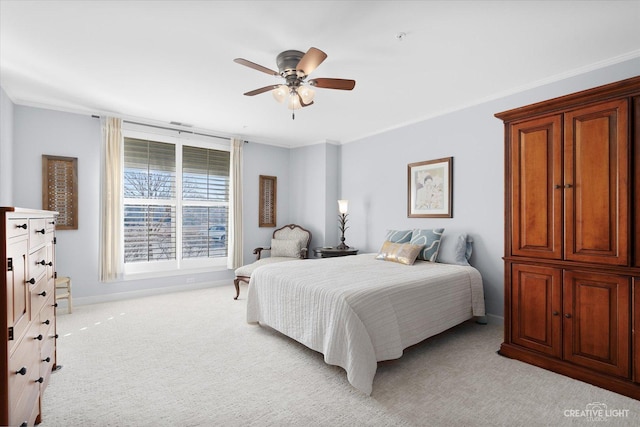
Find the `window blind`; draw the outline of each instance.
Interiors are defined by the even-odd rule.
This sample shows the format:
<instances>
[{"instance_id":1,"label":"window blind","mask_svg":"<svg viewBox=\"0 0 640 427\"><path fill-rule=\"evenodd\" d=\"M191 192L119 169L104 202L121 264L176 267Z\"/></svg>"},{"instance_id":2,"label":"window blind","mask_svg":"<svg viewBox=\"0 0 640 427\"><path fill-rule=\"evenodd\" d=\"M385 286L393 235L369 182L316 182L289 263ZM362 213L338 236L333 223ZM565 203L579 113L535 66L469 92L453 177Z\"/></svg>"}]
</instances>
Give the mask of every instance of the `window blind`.
<instances>
[{"instance_id":1,"label":"window blind","mask_svg":"<svg viewBox=\"0 0 640 427\"><path fill-rule=\"evenodd\" d=\"M175 148L174 144L129 138L125 138L124 151L124 198L170 199L175 198L176 172L176 163Z\"/></svg>"},{"instance_id":2,"label":"window blind","mask_svg":"<svg viewBox=\"0 0 640 427\"><path fill-rule=\"evenodd\" d=\"M227 240L228 233L230 152L226 151L172 143L124 137L124 233L125 263L135 263L168 260L204 258L226 258L228 249ZM182 162L177 164L177 154L181 154Z\"/></svg>"},{"instance_id":3,"label":"window blind","mask_svg":"<svg viewBox=\"0 0 640 427\"><path fill-rule=\"evenodd\" d=\"M189 146L183 146L182 157L182 184L183 200L209 202L217 202L214 207L209 204L200 206L189 205L183 208L183 236L182 254L183 258L211 257L226 257L227 253L229 178L230 152Z\"/></svg>"},{"instance_id":4,"label":"window blind","mask_svg":"<svg viewBox=\"0 0 640 427\"><path fill-rule=\"evenodd\" d=\"M183 200L207 200L228 201L229 197L229 176L230 154L228 151L223 151L187 146L183 146L183 174L182 178L183 186Z\"/></svg>"}]
</instances>

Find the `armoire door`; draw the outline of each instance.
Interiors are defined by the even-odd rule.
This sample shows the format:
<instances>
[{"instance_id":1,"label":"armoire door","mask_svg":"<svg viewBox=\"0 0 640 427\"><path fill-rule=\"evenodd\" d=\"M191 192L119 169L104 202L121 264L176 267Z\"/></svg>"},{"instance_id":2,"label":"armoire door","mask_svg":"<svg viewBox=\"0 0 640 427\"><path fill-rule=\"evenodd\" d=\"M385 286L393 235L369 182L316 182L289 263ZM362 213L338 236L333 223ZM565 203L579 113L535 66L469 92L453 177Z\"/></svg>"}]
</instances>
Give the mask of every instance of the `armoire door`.
<instances>
[{"instance_id":1,"label":"armoire door","mask_svg":"<svg viewBox=\"0 0 640 427\"><path fill-rule=\"evenodd\" d=\"M565 113L564 169L565 223L565 259L569 260L601 264L628 265L629 257L629 210L628 105L627 100L622 99L603 103Z\"/></svg>"},{"instance_id":2,"label":"armoire door","mask_svg":"<svg viewBox=\"0 0 640 427\"><path fill-rule=\"evenodd\" d=\"M562 115L554 115L513 124L511 128L510 160L511 164L510 191L512 212L511 255L524 256L551 259L562 259Z\"/></svg>"},{"instance_id":3,"label":"armoire door","mask_svg":"<svg viewBox=\"0 0 640 427\"><path fill-rule=\"evenodd\" d=\"M565 271L563 285L563 309L564 359L582 366L613 375L629 378L630 374L629 354L630 344L630 278L600 273Z\"/></svg>"},{"instance_id":4,"label":"armoire door","mask_svg":"<svg viewBox=\"0 0 640 427\"><path fill-rule=\"evenodd\" d=\"M561 357L562 351L562 326L561 307L562 277L561 270L554 268L531 265L512 264L511 311L511 339L512 343L556 357Z\"/></svg>"}]
</instances>

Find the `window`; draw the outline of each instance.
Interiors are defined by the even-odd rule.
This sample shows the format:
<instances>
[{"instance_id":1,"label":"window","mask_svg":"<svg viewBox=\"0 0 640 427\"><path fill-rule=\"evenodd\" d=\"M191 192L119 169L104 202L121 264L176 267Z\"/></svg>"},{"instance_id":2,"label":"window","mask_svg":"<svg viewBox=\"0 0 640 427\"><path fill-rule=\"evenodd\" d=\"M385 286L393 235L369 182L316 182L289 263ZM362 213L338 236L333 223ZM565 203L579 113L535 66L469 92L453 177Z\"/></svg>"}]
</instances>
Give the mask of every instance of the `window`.
<instances>
[{"instance_id":1,"label":"window","mask_svg":"<svg viewBox=\"0 0 640 427\"><path fill-rule=\"evenodd\" d=\"M205 267L226 264L228 226L230 153L228 147L209 148L213 144L158 135L141 139L137 133L124 132L124 216L124 251L125 273L134 273Z\"/></svg>"}]
</instances>

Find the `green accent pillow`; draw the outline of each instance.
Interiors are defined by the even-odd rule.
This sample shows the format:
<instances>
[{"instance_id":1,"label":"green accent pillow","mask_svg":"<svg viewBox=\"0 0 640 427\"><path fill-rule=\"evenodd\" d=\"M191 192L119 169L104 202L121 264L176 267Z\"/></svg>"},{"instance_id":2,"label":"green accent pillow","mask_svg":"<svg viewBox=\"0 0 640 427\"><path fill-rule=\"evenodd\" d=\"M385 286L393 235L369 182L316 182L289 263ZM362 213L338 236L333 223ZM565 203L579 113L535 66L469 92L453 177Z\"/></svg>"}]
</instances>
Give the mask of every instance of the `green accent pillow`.
<instances>
[{"instance_id":1,"label":"green accent pillow","mask_svg":"<svg viewBox=\"0 0 640 427\"><path fill-rule=\"evenodd\" d=\"M411 244L424 246L418 255L418 259L424 260L432 262L436 262L441 240L444 230L444 228L439 228L435 229L414 229L412 232L412 236L410 242Z\"/></svg>"},{"instance_id":2,"label":"green accent pillow","mask_svg":"<svg viewBox=\"0 0 640 427\"><path fill-rule=\"evenodd\" d=\"M412 234L412 230L388 230L384 240L394 243L406 243L410 242Z\"/></svg>"}]
</instances>

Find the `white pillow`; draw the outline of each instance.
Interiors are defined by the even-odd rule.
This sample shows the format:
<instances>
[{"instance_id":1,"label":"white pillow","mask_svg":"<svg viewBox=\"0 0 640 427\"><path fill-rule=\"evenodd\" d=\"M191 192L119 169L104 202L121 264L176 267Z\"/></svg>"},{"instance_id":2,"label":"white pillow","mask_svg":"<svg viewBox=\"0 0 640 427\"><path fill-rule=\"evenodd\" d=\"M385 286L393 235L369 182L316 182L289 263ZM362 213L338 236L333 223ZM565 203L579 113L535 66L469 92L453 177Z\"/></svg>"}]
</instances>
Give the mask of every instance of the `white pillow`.
<instances>
[{"instance_id":1,"label":"white pillow","mask_svg":"<svg viewBox=\"0 0 640 427\"><path fill-rule=\"evenodd\" d=\"M301 249L301 242L298 240L272 239L271 244L271 257L284 257L299 258Z\"/></svg>"},{"instance_id":2,"label":"white pillow","mask_svg":"<svg viewBox=\"0 0 640 427\"><path fill-rule=\"evenodd\" d=\"M442 238L437 258L437 262L450 264L463 265L467 266L470 265L468 261L472 252L472 239L468 237L465 233L457 234L447 234L445 233Z\"/></svg>"}]
</instances>

